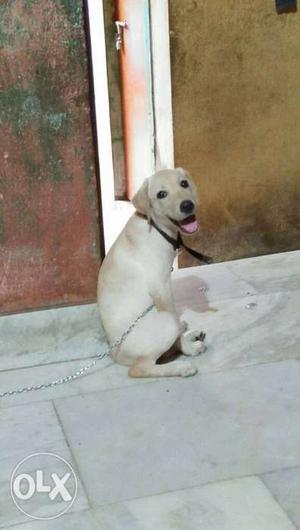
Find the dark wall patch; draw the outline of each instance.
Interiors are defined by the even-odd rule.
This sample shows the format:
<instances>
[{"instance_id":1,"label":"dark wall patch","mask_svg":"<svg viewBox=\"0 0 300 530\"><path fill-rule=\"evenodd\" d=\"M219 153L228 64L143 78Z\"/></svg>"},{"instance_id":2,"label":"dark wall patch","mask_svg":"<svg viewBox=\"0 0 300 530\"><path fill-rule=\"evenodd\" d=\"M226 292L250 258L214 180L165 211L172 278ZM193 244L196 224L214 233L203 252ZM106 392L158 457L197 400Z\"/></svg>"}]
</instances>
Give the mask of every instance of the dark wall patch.
<instances>
[{"instance_id":1,"label":"dark wall patch","mask_svg":"<svg viewBox=\"0 0 300 530\"><path fill-rule=\"evenodd\" d=\"M230 2L212 2L208 0L173 0L170 5L172 82L175 152L175 164L188 168L198 184L201 206L201 230L191 245L220 261L286 250L298 249L300 244L300 212L299 207L300 185L300 79L299 14L277 16L273 3L256 0L249 2L237 2L233 10ZM184 253L181 258L181 264L196 264Z\"/></svg>"}]
</instances>

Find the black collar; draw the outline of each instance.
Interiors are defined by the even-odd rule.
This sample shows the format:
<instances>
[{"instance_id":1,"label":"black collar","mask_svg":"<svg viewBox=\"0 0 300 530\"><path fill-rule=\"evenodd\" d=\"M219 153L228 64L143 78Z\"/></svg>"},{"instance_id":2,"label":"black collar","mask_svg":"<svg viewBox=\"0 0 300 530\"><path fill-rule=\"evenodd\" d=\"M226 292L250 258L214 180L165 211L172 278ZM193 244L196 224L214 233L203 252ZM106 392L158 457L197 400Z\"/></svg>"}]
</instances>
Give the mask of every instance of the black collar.
<instances>
[{"instance_id":1,"label":"black collar","mask_svg":"<svg viewBox=\"0 0 300 530\"><path fill-rule=\"evenodd\" d=\"M180 232L178 232L177 239L174 238L169 235L165 232L154 222L152 218L150 218L150 223L172 246L174 250L175 251L182 247L189 253L194 257L201 261L208 264L208 263L212 263L212 258L194 250L186 246L182 239Z\"/></svg>"}]
</instances>

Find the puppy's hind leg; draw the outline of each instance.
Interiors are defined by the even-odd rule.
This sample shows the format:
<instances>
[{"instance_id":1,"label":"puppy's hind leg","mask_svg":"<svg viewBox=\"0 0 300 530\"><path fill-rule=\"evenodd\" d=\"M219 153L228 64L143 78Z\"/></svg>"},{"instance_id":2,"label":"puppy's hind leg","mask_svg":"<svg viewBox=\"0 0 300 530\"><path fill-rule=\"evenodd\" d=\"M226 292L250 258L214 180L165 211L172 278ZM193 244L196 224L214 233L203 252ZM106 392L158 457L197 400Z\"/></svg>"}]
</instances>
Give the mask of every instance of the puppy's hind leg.
<instances>
[{"instance_id":1,"label":"puppy's hind leg","mask_svg":"<svg viewBox=\"0 0 300 530\"><path fill-rule=\"evenodd\" d=\"M173 346L180 332L178 320L172 313L165 311L160 312L153 310L140 322L128 337L122 346L121 355L130 360L129 376L134 377L153 377L190 376L195 374L197 370L190 362L178 361L157 365L156 361Z\"/></svg>"},{"instance_id":2,"label":"puppy's hind leg","mask_svg":"<svg viewBox=\"0 0 300 530\"><path fill-rule=\"evenodd\" d=\"M152 362L147 358L139 358L135 364L131 366L128 373L130 377L140 378L149 377L188 377L196 374L198 369L189 362L179 361L174 361L167 364L162 365L158 365Z\"/></svg>"}]
</instances>

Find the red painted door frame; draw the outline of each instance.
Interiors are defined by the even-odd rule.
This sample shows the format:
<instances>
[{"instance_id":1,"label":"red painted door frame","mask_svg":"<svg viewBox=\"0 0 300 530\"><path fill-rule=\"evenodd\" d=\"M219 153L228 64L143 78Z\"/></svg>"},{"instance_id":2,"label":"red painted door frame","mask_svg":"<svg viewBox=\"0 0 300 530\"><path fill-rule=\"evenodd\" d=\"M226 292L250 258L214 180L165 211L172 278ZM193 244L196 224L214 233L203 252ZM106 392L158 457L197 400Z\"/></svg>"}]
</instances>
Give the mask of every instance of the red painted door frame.
<instances>
[{"instance_id":1,"label":"red painted door frame","mask_svg":"<svg viewBox=\"0 0 300 530\"><path fill-rule=\"evenodd\" d=\"M116 0L116 20L126 21L126 26L122 33L122 45L119 51L120 59L123 122L125 143L125 160L127 191L127 195L130 200L133 194L140 185L142 180L150 175L154 171L155 143L154 132L155 134L153 103L151 54L150 8L148 0Z\"/></svg>"}]
</instances>

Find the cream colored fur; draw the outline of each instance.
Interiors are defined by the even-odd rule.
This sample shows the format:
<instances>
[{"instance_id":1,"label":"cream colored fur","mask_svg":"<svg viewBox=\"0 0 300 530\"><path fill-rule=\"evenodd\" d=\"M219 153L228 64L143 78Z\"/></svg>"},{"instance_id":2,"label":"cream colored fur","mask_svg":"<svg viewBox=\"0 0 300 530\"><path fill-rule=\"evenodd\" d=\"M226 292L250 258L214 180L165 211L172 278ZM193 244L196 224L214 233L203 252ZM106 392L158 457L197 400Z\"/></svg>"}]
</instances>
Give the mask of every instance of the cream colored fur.
<instances>
[{"instance_id":1,"label":"cream colored fur","mask_svg":"<svg viewBox=\"0 0 300 530\"><path fill-rule=\"evenodd\" d=\"M196 332L190 340L186 336L180 341L181 334L186 330L186 325L180 323L174 304L171 285L171 270L175 255L173 248L154 227L150 226L145 216L154 220L165 232L176 238L178 229L168 217L179 221L187 217L179 211L182 200L193 200L196 212L198 204L196 188L189 174L181 168L173 170L162 170L146 180L132 201L137 211L130 219L102 263L98 281L98 301L102 322L110 344L117 340L131 324L150 304L154 303L155 307L140 321L113 355L115 361L129 366L129 375L135 377L180 376L194 375L198 370L189 362L177 360L166 364L156 364L156 361L178 341L185 355L197 355L204 350L204 343L196 339ZM157 194L162 189L169 194L163 199L157 199ZM182 188L179 182L183 179L188 180L188 188Z\"/></svg>"}]
</instances>

